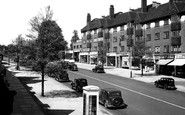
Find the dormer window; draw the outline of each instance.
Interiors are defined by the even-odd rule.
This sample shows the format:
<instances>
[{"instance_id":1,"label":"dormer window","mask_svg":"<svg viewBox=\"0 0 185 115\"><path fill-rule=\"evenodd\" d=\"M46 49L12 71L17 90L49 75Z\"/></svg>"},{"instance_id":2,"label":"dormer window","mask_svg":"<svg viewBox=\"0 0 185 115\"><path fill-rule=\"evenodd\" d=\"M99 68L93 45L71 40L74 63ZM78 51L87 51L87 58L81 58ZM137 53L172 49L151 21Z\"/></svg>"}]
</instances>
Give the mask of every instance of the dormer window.
<instances>
[{"instance_id":1,"label":"dormer window","mask_svg":"<svg viewBox=\"0 0 185 115\"><path fill-rule=\"evenodd\" d=\"M119 28L121 28L120 31L124 31L124 25Z\"/></svg>"},{"instance_id":2,"label":"dormer window","mask_svg":"<svg viewBox=\"0 0 185 115\"><path fill-rule=\"evenodd\" d=\"M159 21L156 21L155 23L155 27L159 27Z\"/></svg>"},{"instance_id":3,"label":"dormer window","mask_svg":"<svg viewBox=\"0 0 185 115\"><path fill-rule=\"evenodd\" d=\"M169 25L169 19L165 19L167 20L164 20L164 25Z\"/></svg>"},{"instance_id":4,"label":"dormer window","mask_svg":"<svg viewBox=\"0 0 185 115\"><path fill-rule=\"evenodd\" d=\"M114 27L113 30L113 32L117 32L117 27Z\"/></svg>"},{"instance_id":5,"label":"dormer window","mask_svg":"<svg viewBox=\"0 0 185 115\"><path fill-rule=\"evenodd\" d=\"M150 29L151 28L151 24L149 23L146 24L146 29Z\"/></svg>"}]
</instances>

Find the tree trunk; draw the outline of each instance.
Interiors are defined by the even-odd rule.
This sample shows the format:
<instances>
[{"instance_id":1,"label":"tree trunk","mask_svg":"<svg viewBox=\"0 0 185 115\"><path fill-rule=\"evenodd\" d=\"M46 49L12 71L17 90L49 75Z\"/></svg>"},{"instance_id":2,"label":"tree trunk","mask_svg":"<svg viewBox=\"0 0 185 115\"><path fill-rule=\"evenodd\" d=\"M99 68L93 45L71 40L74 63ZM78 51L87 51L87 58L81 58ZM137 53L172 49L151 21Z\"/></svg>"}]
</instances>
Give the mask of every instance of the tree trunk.
<instances>
[{"instance_id":1,"label":"tree trunk","mask_svg":"<svg viewBox=\"0 0 185 115\"><path fill-rule=\"evenodd\" d=\"M42 87L41 92L41 96L44 96L44 67L42 63L41 69L42 73L41 77L42 75L42 86L41 89Z\"/></svg>"}]
</instances>

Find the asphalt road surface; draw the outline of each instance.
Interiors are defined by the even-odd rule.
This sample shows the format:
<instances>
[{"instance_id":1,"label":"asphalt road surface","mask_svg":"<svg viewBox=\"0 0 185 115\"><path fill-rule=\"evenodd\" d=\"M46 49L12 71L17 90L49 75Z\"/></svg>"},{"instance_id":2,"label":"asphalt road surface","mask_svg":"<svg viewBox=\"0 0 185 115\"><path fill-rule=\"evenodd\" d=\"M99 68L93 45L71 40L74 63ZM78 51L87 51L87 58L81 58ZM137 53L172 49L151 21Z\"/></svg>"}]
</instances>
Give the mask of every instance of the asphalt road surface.
<instances>
[{"instance_id":1,"label":"asphalt road surface","mask_svg":"<svg viewBox=\"0 0 185 115\"><path fill-rule=\"evenodd\" d=\"M93 72L89 70L79 69L79 71L69 71L69 77L72 81L75 78L86 78L88 81L88 85L95 85L100 87L101 88L114 87L120 89L122 92L122 96L126 104L128 104L128 107L124 109L108 109L108 111L114 115L185 115L185 93L174 90L165 90L160 88L156 88L153 84L153 83L150 84L122 77L111 75L104 73L93 73Z\"/></svg>"}]
</instances>

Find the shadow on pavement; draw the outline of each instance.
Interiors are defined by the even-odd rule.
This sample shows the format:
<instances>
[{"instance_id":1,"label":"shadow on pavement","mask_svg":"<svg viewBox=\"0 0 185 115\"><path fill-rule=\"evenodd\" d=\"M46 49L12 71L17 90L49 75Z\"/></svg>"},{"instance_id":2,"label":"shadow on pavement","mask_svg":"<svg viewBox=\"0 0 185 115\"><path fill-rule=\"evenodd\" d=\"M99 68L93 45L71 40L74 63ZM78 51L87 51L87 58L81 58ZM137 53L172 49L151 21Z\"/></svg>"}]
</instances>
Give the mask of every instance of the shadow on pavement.
<instances>
[{"instance_id":1,"label":"shadow on pavement","mask_svg":"<svg viewBox=\"0 0 185 115\"><path fill-rule=\"evenodd\" d=\"M47 115L69 115L75 110L62 110L54 109L50 109L49 111L48 109Z\"/></svg>"},{"instance_id":2,"label":"shadow on pavement","mask_svg":"<svg viewBox=\"0 0 185 115\"><path fill-rule=\"evenodd\" d=\"M26 77L17 77L20 81L26 84L31 84L35 83L42 82L42 80L38 78L41 78L39 77L30 77L24 76ZM44 81L46 81L45 79Z\"/></svg>"},{"instance_id":3,"label":"shadow on pavement","mask_svg":"<svg viewBox=\"0 0 185 115\"><path fill-rule=\"evenodd\" d=\"M70 98L77 98L82 96L82 95L74 91L64 90L54 90L50 92L46 92L45 94L45 97L51 97L52 98L57 97Z\"/></svg>"}]
</instances>

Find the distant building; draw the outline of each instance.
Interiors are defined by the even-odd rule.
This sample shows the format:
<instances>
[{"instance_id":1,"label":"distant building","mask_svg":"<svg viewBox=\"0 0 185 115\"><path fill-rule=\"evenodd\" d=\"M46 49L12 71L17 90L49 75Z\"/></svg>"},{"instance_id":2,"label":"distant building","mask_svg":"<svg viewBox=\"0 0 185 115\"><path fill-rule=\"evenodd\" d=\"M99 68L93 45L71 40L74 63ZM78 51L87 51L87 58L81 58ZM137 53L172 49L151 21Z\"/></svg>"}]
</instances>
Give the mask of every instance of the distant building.
<instances>
[{"instance_id":1,"label":"distant building","mask_svg":"<svg viewBox=\"0 0 185 115\"><path fill-rule=\"evenodd\" d=\"M99 46L106 44L107 48L107 56L106 65L112 65L116 67L129 67L129 49L133 39L133 45L138 41L144 41L146 46L147 46L149 51L153 52L153 60L157 61L165 57L166 60L169 57L175 59L175 55L179 55L185 53L185 0L169 0L169 3L161 4L157 2L153 2L153 3L147 6L147 0L141 0L141 7L137 9L131 9L127 12L121 13L123 12L114 13L114 6L112 5L110 6L109 15L101 18L96 18L92 20L90 15L88 12L87 19L87 24L81 30L82 35L81 44L82 46L81 51L79 54L79 62L91 63L93 58L96 58ZM180 67L176 67L176 65L170 66L172 68L171 73L174 71L178 71L178 68L183 69L185 62L184 63ZM159 62L158 65L162 65ZM167 66L167 63L163 64Z\"/></svg>"}]
</instances>

